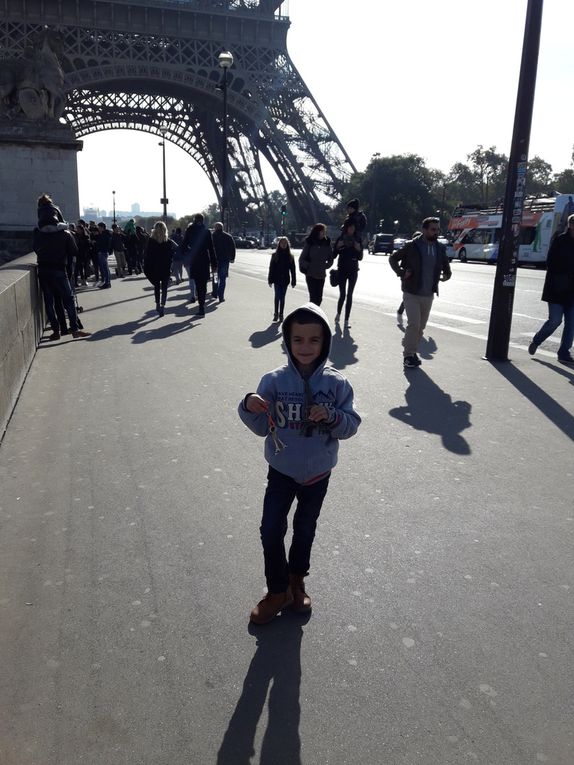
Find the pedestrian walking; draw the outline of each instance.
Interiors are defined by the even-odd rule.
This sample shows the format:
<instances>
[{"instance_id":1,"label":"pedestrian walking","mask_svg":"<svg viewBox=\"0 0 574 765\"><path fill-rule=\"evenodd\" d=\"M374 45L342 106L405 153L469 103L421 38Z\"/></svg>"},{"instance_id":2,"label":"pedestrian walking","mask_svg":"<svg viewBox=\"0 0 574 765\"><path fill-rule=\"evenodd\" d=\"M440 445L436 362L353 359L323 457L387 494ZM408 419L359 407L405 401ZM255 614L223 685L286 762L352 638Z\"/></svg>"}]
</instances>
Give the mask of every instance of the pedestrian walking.
<instances>
[{"instance_id":1,"label":"pedestrian walking","mask_svg":"<svg viewBox=\"0 0 574 765\"><path fill-rule=\"evenodd\" d=\"M331 242L326 232L326 225L317 222L313 227L304 244L299 260L299 269L305 276L309 292L309 300L319 306L322 300L324 285L326 277L326 270L333 264L333 255L331 247Z\"/></svg>"},{"instance_id":2,"label":"pedestrian walking","mask_svg":"<svg viewBox=\"0 0 574 765\"><path fill-rule=\"evenodd\" d=\"M126 258L128 270L128 275L139 274L141 270L138 265L138 260L137 256L138 252L138 245L135 221L132 217L124 226L123 232L126 239Z\"/></svg>"},{"instance_id":3,"label":"pedestrian walking","mask_svg":"<svg viewBox=\"0 0 574 765\"><path fill-rule=\"evenodd\" d=\"M367 218L365 214L360 208L360 203L357 198L353 198L346 204L347 215L343 223L342 230L349 224L354 224L355 228L354 236L363 248L364 243L363 238L367 223Z\"/></svg>"},{"instance_id":4,"label":"pedestrian walking","mask_svg":"<svg viewBox=\"0 0 574 765\"><path fill-rule=\"evenodd\" d=\"M154 226L150 238L148 239L146 253L144 259L144 272L149 281L153 284L156 309L160 317L164 315L171 270L173 254L177 247L176 243L168 237L167 227L163 221L158 221Z\"/></svg>"},{"instance_id":5,"label":"pedestrian walking","mask_svg":"<svg viewBox=\"0 0 574 765\"><path fill-rule=\"evenodd\" d=\"M339 296L335 321L339 322L341 313L345 305L344 326L347 330L350 326L349 320L352 306L353 293L358 278L359 262L363 257L363 248L356 236L355 223L347 222L343 227L342 233L335 242L334 251L337 260Z\"/></svg>"},{"instance_id":6,"label":"pedestrian walking","mask_svg":"<svg viewBox=\"0 0 574 765\"><path fill-rule=\"evenodd\" d=\"M112 248L116 261L117 273L118 277L123 277L127 275L128 269L126 255L126 238L118 225L114 223L112 226Z\"/></svg>"},{"instance_id":7,"label":"pedestrian walking","mask_svg":"<svg viewBox=\"0 0 574 765\"><path fill-rule=\"evenodd\" d=\"M101 289L111 288L111 277L108 262L108 258L112 251L112 237L111 233L107 228L105 222L101 222L97 224L98 233L94 237L94 241L98 258L101 283L97 286Z\"/></svg>"},{"instance_id":8,"label":"pedestrian walking","mask_svg":"<svg viewBox=\"0 0 574 765\"><path fill-rule=\"evenodd\" d=\"M528 349L530 355L534 355L538 347L564 322L560 345L557 352L558 361L564 364L574 364L574 359L571 354L571 350L574 339L574 213L567 218L568 227L566 231L555 238L550 246L547 259L547 268L541 300L548 303L548 319L533 337Z\"/></svg>"},{"instance_id":9,"label":"pedestrian walking","mask_svg":"<svg viewBox=\"0 0 574 765\"><path fill-rule=\"evenodd\" d=\"M290 244L287 237L280 237L278 241L276 251L272 254L269 267L268 278L268 285L274 287L274 307L273 322L282 322L284 318L284 311L286 292L290 282L293 289L296 285L296 273L294 257L290 249Z\"/></svg>"},{"instance_id":10,"label":"pedestrian walking","mask_svg":"<svg viewBox=\"0 0 574 765\"><path fill-rule=\"evenodd\" d=\"M440 228L439 218L429 217L422 222L422 235L409 241L400 249L389 256L389 264L401 279L404 305L407 316L407 325L403 338L403 363L406 368L415 368L422 365L417 353L430 312L435 294L438 294L438 282L450 280L451 272L445 246L437 241Z\"/></svg>"},{"instance_id":11,"label":"pedestrian walking","mask_svg":"<svg viewBox=\"0 0 574 765\"><path fill-rule=\"evenodd\" d=\"M173 233L171 238L176 244L176 249L174 252L172 262L172 273L175 278L177 286L183 281L183 255L182 251L183 235L180 227L177 227Z\"/></svg>"},{"instance_id":12,"label":"pedestrian walking","mask_svg":"<svg viewBox=\"0 0 574 765\"><path fill-rule=\"evenodd\" d=\"M46 311L52 332L48 339L52 341L60 339L60 326L54 304L56 296L60 298L68 316L73 338L87 337L91 333L80 330L72 290L66 269L77 253L77 246L73 235L68 229L67 224L59 220L59 211L55 206L51 212L46 209L52 203L47 195L41 195L38 205L43 208L38 217L40 225L35 228L33 234L33 248L37 256L39 282L43 294ZM49 202L40 202L40 200L48 198ZM64 317L63 325L66 326Z\"/></svg>"},{"instance_id":13,"label":"pedestrian walking","mask_svg":"<svg viewBox=\"0 0 574 765\"><path fill-rule=\"evenodd\" d=\"M361 420L354 407L352 386L341 373L326 364L331 344L331 333L325 313L311 301L286 316L282 327L283 339L288 359L286 365L263 376L255 393L248 393L238 407L240 419L256 434L265 438L265 458L269 464L260 533L263 549L267 594L251 611L250 621L258 625L268 623L284 608L290 605L297 612L311 611L311 600L305 589L304 578L309 573L311 550L322 505L327 492L331 471L337 462L339 441L355 435ZM287 557L284 541L288 526L288 515L295 497L298 503L293 518L293 537Z\"/></svg>"},{"instance_id":14,"label":"pedestrian walking","mask_svg":"<svg viewBox=\"0 0 574 765\"><path fill-rule=\"evenodd\" d=\"M236 251L235 241L231 235L224 231L222 222L217 222L214 227L213 240L213 244L217 260L217 276L218 280L217 289L217 296L220 304L225 301L225 292L226 284L229 272L229 265L235 261Z\"/></svg>"},{"instance_id":15,"label":"pedestrian walking","mask_svg":"<svg viewBox=\"0 0 574 765\"><path fill-rule=\"evenodd\" d=\"M197 293L198 307L197 316L205 317L205 302L207 291L207 283L210 277L210 271L215 271L218 266L211 233L204 224L204 218L202 214L196 214L192 223L188 226L184 235L183 247L189 256L189 265L190 287L192 279Z\"/></svg>"}]
</instances>

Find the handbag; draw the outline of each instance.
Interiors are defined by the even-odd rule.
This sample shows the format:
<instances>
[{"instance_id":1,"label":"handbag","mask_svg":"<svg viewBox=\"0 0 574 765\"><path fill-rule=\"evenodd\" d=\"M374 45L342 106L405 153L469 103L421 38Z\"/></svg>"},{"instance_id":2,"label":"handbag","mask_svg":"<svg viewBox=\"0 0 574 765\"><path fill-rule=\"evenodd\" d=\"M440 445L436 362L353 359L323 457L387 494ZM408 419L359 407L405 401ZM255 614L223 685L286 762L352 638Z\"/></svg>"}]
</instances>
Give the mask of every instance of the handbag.
<instances>
[{"instance_id":1,"label":"handbag","mask_svg":"<svg viewBox=\"0 0 574 765\"><path fill-rule=\"evenodd\" d=\"M339 273L338 269L331 269L329 273L329 278L331 286L335 287L339 285Z\"/></svg>"}]
</instances>

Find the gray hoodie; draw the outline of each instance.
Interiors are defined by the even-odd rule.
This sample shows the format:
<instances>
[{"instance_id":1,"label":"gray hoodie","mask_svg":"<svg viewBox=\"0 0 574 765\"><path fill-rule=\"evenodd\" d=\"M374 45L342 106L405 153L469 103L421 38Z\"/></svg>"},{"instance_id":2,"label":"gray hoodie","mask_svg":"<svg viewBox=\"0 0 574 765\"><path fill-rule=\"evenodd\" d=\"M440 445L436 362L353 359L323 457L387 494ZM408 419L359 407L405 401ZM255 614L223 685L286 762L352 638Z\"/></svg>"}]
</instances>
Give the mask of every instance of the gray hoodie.
<instances>
[{"instance_id":1,"label":"gray hoodie","mask_svg":"<svg viewBox=\"0 0 574 765\"><path fill-rule=\"evenodd\" d=\"M298 309L311 312L324 327L324 342L318 366L307 380L300 373L292 356L290 346L290 330L294 312L287 316L282 326L284 346L288 357L288 364L264 375L256 392L269 403L269 414L254 414L245 409L244 400L239 404L238 412L241 419L255 434L265 438L265 458L273 468L302 484L330 471L337 463L339 439L351 438L356 432L361 420L353 405L353 389L349 382L335 369L326 365L331 343L331 332L325 313L313 303L307 303ZM330 412L329 421L315 424L308 420L308 408L314 404L324 404ZM277 431L272 434L270 416Z\"/></svg>"}]
</instances>

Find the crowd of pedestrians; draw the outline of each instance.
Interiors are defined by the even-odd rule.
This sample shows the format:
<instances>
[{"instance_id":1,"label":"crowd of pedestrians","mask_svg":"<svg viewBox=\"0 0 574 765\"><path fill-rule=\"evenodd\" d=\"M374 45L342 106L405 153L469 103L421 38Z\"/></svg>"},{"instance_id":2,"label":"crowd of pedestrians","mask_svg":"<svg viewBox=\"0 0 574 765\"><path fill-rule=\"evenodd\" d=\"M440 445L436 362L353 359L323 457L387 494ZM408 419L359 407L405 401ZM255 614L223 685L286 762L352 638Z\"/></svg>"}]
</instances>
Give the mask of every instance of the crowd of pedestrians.
<instances>
[{"instance_id":1,"label":"crowd of pedestrians","mask_svg":"<svg viewBox=\"0 0 574 765\"><path fill-rule=\"evenodd\" d=\"M33 236L33 248L37 255L39 279L52 332L48 339L55 340L71 332L74 337L87 337L90 332L84 332L78 317L76 290L90 286L100 289L112 289L110 258L114 257L116 277L123 278L144 273L153 286L156 311L160 317L164 315L168 288L172 278L178 284L182 283L185 269L190 288L189 303L198 303L197 315L204 318L208 281L213 280L213 293L220 303L225 302L225 290L230 265L235 259L235 240L223 230L222 223L216 223L213 235L205 225L202 214L196 214L184 234L178 227L169 234L165 223L157 221L150 235L131 218L122 228L114 222L110 230L104 222L86 221L81 219L74 223L64 221L61 211L48 194L43 194L38 200L38 220Z\"/></svg>"}]
</instances>

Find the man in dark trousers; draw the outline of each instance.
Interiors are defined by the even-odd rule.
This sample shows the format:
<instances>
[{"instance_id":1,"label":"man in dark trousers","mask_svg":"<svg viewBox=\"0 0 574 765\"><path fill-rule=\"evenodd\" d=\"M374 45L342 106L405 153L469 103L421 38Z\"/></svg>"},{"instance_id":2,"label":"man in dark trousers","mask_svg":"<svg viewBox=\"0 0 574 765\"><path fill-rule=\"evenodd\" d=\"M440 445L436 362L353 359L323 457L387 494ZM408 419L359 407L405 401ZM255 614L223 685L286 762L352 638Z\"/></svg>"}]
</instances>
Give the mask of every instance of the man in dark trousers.
<instances>
[{"instance_id":1,"label":"man in dark trousers","mask_svg":"<svg viewBox=\"0 0 574 765\"><path fill-rule=\"evenodd\" d=\"M39 226L33 231L33 248L37 255L39 281L43 293L46 311L52 330L49 340L60 340L60 325L55 311L54 302L57 295L60 299L68 315L72 334L74 338L88 337L90 333L80 330L71 287L66 268L68 264L77 254L77 246L75 240L66 223L59 221L57 214L51 214L47 210L44 216L39 215Z\"/></svg>"},{"instance_id":2,"label":"man in dark trousers","mask_svg":"<svg viewBox=\"0 0 574 765\"><path fill-rule=\"evenodd\" d=\"M568 217L568 227L566 231L555 238L549 249L547 260L547 270L541 299L548 303L549 318L535 335L528 349L530 355L534 355L539 345L551 335L560 325L564 318L564 324L560 346L558 350L558 361L569 365L574 364L574 359L571 354L571 350L574 339L574 213Z\"/></svg>"},{"instance_id":3,"label":"man in dark trousers","mask_svg":"<svg viewBox=\"0 0 574 765\"><path fill-rule=\"evenodd\" d=\"M390 255L389 264L401 279L404 305L408 322L403 339L403 363L405 368L415 368L421 365L417 352L430 312L435 294L438 294L438 282L450 279L451 271L445 246L437 241L440 229L439 218L429 217L422 222L422 235L407 242L403 248Z\"/></svg>"},{"instance_id":4,"label":"man in dark trousers","mask_svg":"<svg viewBox=\"0 0 574 765\"><path fill-rule=\"evenodd\" d=\"M199 306L196 316L205 317L205 302L207 291L207 283L210 277L210 271L217 270L217 259L211 233L204 224L204 218L202 214L196 214L192 222L187 228L184 236L182 248L190 260L189 277L195 281Z\"/></svg>"},{"instance_id":5,"label":"man in dark trousers","mask_svg":"<svg viewBox=\"0 0 574 765\"><path fill-rule=\"evenodd\" d=\"M224 296L227 278L229 271L229 264L234 262L236 253L236 249L235 242L232 236L223 230L223 223L217 222L214 227L213 240L217 261L218 286L217 291L217 295L220 303L224 302L225 298Z\"/></svg>"}]
</instances>

